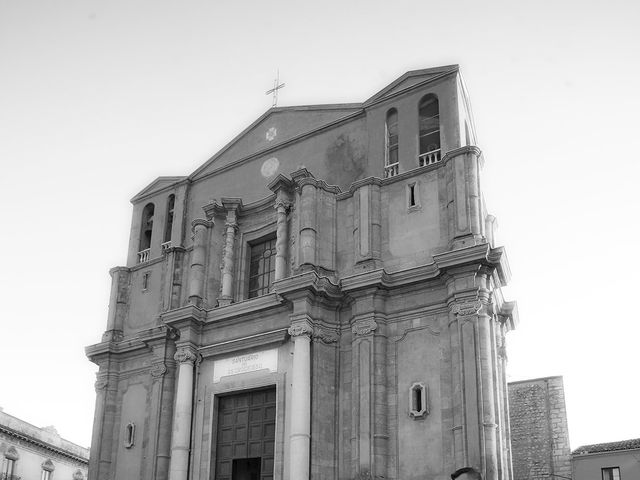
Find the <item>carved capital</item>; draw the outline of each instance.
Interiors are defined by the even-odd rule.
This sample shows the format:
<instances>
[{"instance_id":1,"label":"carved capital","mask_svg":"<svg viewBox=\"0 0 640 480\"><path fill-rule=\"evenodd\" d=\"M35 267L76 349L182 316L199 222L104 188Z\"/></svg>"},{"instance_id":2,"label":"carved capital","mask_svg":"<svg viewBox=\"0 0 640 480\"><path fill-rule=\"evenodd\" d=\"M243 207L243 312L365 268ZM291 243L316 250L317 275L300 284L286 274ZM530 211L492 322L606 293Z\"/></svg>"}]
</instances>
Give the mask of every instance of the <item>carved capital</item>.
<instances>
[{"instance_id":1,"label":"carved capital","mask_svg":"<svg viewBox=\"0 0 640 480\"><path fill-rule=\"evenodd\" d=\"M368 335L375 331L378 326L377 322L373 319L369 318L370 319L358 320L352 325L352 333L359 336L363 336Z\"/></svg>"},{"instance_id":2,"label":"carved capital","mask_svg":"<svg viewBox=\"0 0 640 480\"><path fill-rule=\"evenodd\" d=\"M282 199L277 199L275 203L274 208L279 211L281 210L279 209L283 209L285 214L291 207L293 203L289 201Z\"/></svg>"},{"instance_id":3,"label":"carved capital","mask_svg":"<svg viewBox=\"0 0 640 480\"><path fill-rule=\"evenodd\" d=\"M225 224L226 230L227 228L227 233L229 233L232 231L234 234L236 230L237 232L238 226L238 225L236 221L226 221Z\"/></svg>"},{"instance_id":4,"label":"carved capital","mask_svg":"<svg viewBox=\"0 0 640 480\"><path fill-rule=\"evenodd\" d=\"M190 347L183 347L179 347L174 356L174 359L179 363L190 363L193 365L198 359L196 352Z\"/></svg>"},{"instance_id":5,"label":"carved capital","mask_svg":"<svg viewBox=\"0 0 640 480\"><path fill-rule=\"evenodd\" d=\"M108 381L107 377L98 377L94 385L96 392L98 392L106 389L108 385Z\"/></svg>"},{"instance_id":6,"label":"carved capital","mask_svg":"<svg viewBox=\"0 0 640 480\"><path fill-rule=\"evenodd\" d=\"M291 337L304 336L311 337L313 334L313 329L309 324L305 323L297 323L288 328L288 332Z\"/></svg>"},{"instance_id":7,"label":"carved capital","mask_svg":"<svg viewBox=\"0 0 640 480\"><path fill-rule=\"evenodd\" d=\"M319 327L314 330L313 338L321 341L326 344L337 343L339 339L339 333L335 330L331 329L319 328Z\"/></svg>"},{"instance_id":8,"label":"carved capital","mask_svg":"<svg viewBox=\"0 0 640 480\"><path fill-rule=\"evenodd\" d=\"M191 230L195 233L196 229L201 228L205 228L205 229L213 227L213 222L206 220L203 218L197 218L192 222L191 223Z\"/></svg>"},{"instance_id":9,"label":"carved capital","mask_svg":"<svg viewBox=\"0 0 640 480\"><path fill-rule=\"evenodd\" d=\"M480 310L483 304L478 300L470 302L457 303L453 305L451 311L458 316L461 317L476 315Z\"/></svg>"},{"instance_id":10,"label":"carved capital","mask_svg":"<svg viewBox=\"0 0 640 480\"><path fill-rule=\"evenodd\" d=\"M167 370L167 368L165 364L161 362L162 363L157 363L153 364L150 370L150 375L154 378L160 378L166 374Z\"/></svg>"}]
</instances>

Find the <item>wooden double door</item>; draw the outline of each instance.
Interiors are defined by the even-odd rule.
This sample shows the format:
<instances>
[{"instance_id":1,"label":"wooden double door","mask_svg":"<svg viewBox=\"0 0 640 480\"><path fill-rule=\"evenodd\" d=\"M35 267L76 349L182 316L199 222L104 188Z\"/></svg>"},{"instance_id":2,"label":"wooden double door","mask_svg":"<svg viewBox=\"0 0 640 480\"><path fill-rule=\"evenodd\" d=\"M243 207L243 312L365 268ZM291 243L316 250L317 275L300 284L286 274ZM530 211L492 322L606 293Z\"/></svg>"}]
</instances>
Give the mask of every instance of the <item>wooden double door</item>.
<instances>
[{"instance_id":1,"label":"wooden double door","mask_svg":"<svg viewBox=\"0 0 640 480\"><path fill-rule=\"evenodd\" d=\"M216 455L216 480L273 480L276 409L276 391L275 387L246 391L220 397L218 404L218 413Z\"/></svg>"}]
</instances>

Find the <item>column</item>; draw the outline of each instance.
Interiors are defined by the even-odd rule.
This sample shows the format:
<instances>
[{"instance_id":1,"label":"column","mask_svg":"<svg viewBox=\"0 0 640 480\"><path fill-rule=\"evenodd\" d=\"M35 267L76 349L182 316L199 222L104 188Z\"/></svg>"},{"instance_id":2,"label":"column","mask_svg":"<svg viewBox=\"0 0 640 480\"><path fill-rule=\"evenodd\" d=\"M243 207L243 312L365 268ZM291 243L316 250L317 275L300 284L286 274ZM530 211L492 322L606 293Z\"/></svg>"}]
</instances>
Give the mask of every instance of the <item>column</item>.
<instances>
[{"instance_id":1,"label":"column","mask_svg":"<svg viewBox=\"0 0 640 480\"><path fill-rule=\"evenodd\" d=\"M275 281L280 280L286 277L287 265L287 248L289 239L288 236L287 213L290 206L290 203L283 200L278 200L275 207L277 212L276 248L275 269Z\"/></svg>"},{"instance_id":2,"label":"column","mask_svg":"<svg viewBox=\"0 0 640 480\"><path fill-rule=\"evenodd\" d=\"M208 228L213 225L211 222L203 219L197 219L192 222L193 240L193 249L191 257L191 261L189 281L189 302L201 307L204 296L205 264L207 238Z\"/></svg>"},{"instance_id":3,"label":"column","mask_svg":"<svg viewBox=\"0 0 640 480\"><path fill-rule=\"evenodd\" d=\"M238 228L237 219L237 210L240 205L241 201L233 202L228 202L223 199L223 204L227 211L227 216L225 224L226 228L226 237L223 257L222 274L222 291L218 302L221 306L230 304L233 300L234 261L235 241L236 232Z\"/></svg>"},{"instance_id":4,"label":"column","mask_svg":"<svg viewBox=\"0 0 640 480\"><path fill-rule=\"evenodd\" d=\"M194 366L197 360L196 350L192 346L184 345L178 348L173 358L179 363L178 374L178 385L176 391L171 446L171 458L169 476L169 480L187 480L189 461L189 450L192 418Z\"/></svg>"},{"instance_id":5,"label":"column","mask_svg":"<svg viewBox=\"0 0 640 480\"><path fill-rule=\"evenodd\" d=\"M316 187L313 180L307 180L307 183L303 183L301 187L301 206L299 210L300 220L300 265L316 266L316 238L317 234L316 227Z\"/></svg>"},{"instance_id":6,"label":"column","mask_svg":"<svg viewBox=\"0 0 640 480\"><path fill-rule=\"evenodd\" d=\"M267 187L276 194L275 207L277 214L277 228L276 247L275 270L275 281L286 278L287 266L287 249L289 240L287 220L287 215L292 205L291 201L292 191L295 183L282 175L278 175Z\"/></svg>"},{"instance_id":7,"label":"column","mask_svg":"<svg viewBox=\"0 0 640 480\"><path fill-rule=\"evenodd\" d=\"M310 410L311 406L310 385L310 341L313 330L308 320L301 320L292 324L288 331L294 342L294 349L292 373L291 418L290 449L290 459L289 478L299 480L309 480L310 448Z\"/></svg>"}]
</instances>

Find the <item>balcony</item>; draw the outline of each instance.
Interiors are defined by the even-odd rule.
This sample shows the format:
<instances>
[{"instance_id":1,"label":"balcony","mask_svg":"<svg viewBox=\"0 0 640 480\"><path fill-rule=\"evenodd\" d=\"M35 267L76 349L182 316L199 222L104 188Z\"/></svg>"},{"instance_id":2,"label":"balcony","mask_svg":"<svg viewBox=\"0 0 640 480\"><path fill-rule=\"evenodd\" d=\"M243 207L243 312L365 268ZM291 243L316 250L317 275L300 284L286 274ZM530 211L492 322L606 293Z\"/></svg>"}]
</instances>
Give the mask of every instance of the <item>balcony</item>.
<instances>
[{"instance_id":1,"label":"balcony","mask_svg":"<svg viewBox=\"0 0 640 480\"><path fill-rule=\"evenodd\" d=\"M138 264L144 263L148 261L149 261L150 255L150 248L138 252Z\"/></svg>"},{"instance_id":2,"label":"balcony","mask_svg":"<svg viewBox=\"0 0 640 480\"><path fill-rule=\"evenodd\" d=\"M439 162L441 159L441 149L436 149L438 150L434 150L424 153L420 154L418 158L419 160L419 166L425 166L432 165Z\"/></svg>"},{"instance_id":3,"label":"balcony","mask_svg":"<svg viewBox=\"0 0 640 480\"><path fill-rule=\"evenodd\" d=\"M171 241L168 241L161 244L161 249L162 253L166 252L172 246Z\"/></svg>"},{"instance_id":4,"label":"balcony","mask_svg":"<svg viewBox=\"0 0 640 480\"><path fill-rule=\"evenodd\" d=\"M399 162L398 162L384 166L384 177L387 178L393 177L399 174Z\"/></svg>"},{"instance_id":5,"label":"balcony","mask_svg":"<svg viewBox=\"0 0 640 480\"><path fill-rule=\"evenodd\" d=\"M1 475L0 473L0 480L21 480L21 477L16 475L6 473L2 473Z\"/></svg>"}]
</instances>

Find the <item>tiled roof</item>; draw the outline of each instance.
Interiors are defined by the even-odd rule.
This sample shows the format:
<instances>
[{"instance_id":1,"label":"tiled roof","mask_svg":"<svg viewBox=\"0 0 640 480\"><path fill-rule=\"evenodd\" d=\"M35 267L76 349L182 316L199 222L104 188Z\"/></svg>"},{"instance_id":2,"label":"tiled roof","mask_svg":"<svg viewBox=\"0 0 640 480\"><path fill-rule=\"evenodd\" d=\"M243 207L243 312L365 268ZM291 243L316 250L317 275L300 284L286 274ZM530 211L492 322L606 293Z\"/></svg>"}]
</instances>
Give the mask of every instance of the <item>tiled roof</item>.
<instances>
[{"instance_id":1,"label":"tiled roof","mask_svg":"<svg viewBox=\"0 0 640 480\"><path fill-rule=\"evenodd\" d=\"M581 455L593 453L599 453L615 451L635 449L640 449L640 437L635 439L625 440L621 441L597 444L581 446L572 452L572 455Z\"/></svg>"}]
</instances>

